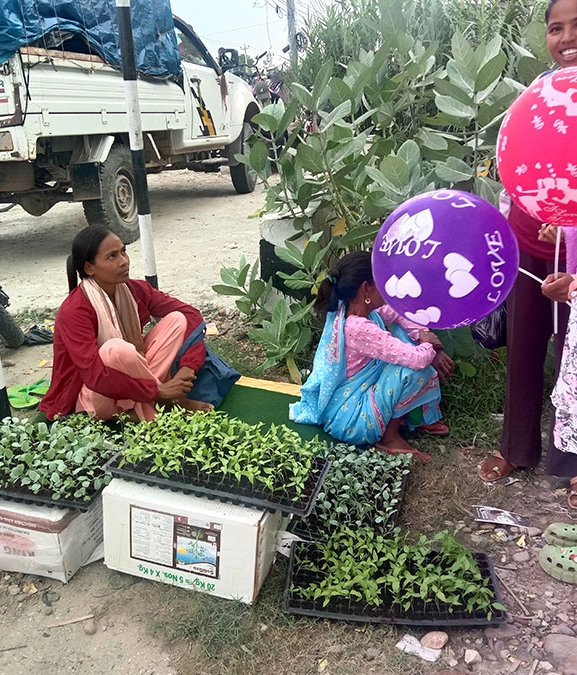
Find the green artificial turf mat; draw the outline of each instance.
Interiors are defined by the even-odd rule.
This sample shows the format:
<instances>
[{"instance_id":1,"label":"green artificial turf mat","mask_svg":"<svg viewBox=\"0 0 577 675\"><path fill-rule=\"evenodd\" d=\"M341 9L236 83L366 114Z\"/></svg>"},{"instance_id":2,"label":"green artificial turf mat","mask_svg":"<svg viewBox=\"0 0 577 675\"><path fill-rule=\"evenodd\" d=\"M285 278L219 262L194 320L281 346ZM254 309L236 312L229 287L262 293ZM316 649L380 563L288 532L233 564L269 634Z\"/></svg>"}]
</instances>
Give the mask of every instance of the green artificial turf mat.
<instances>
[{"instance_id":1,"label":"green artificial turf mat","mask_svg":"<svg viewBox=\"0 0 577 675\"><path fill-rule=\"evenodd\" d=\"M219 409L250 424L262 422L267 429L271 424L283 424L298 432L303 440L309 440L317 436L321 440L334 444L335 440L330 436L319 426L299 424L289 421L289 403L298 401L300 397L292 395L271 391L264 389L235 385L225 397Z\"/></svg>"}]
</instances>

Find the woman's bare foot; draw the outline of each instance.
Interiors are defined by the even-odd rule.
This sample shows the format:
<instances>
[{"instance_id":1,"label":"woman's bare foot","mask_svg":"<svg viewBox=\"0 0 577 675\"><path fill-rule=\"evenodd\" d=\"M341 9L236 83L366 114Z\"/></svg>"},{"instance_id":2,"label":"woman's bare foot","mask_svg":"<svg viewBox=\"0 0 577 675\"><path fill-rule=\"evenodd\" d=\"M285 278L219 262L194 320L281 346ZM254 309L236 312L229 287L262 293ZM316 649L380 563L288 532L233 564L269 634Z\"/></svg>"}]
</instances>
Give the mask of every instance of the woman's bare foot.
<instances>
[{"instance_id":1,"label":"woman's bare foot","mask_svg":"<svg viewBox=\"0 0 577 675\"><path fill-rule=\"evenodd\" d=\"M193 400L192 400L185 397L174 400L174 404L179 406L190 412L207 412L214 409L214 405L213 404L201 401Z\"/></svg>"}]
</instances>

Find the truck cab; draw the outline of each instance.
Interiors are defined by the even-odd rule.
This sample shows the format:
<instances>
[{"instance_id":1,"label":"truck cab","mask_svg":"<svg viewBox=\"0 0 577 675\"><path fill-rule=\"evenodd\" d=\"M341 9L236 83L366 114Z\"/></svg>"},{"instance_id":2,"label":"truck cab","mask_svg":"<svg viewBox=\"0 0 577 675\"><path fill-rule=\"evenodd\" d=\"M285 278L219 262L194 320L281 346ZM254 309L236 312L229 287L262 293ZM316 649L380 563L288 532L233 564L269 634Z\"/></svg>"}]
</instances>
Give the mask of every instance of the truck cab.
<instances>
[{"instance_id":1,"label":"truck cab","mask_svg":"<svg viewBox=\"0 0 577 675\"><path fill-rule=\"evenodd\" d=\"M21 47L18 53L0 65L0 203L18 203L30 214L40 216L60 201L81 201L89 224L104 225L129 243L138 237L138 223L124 84L121 72L107 63L87 45L83 53L82 41L76 36L70 42L64 41L52 48L46 48L45 42ZM189 24L177 17L173 17L176 41L181 57L181 73L171 78L139 77L138 83L146 166L148 171L187 169L194 171L215 172L228 165L234 189L240 194L254 191L256 178L249 168L235 159L252 130L249 121L260 109L247 82L220 67Z\"/></svg>"}]
</instances>

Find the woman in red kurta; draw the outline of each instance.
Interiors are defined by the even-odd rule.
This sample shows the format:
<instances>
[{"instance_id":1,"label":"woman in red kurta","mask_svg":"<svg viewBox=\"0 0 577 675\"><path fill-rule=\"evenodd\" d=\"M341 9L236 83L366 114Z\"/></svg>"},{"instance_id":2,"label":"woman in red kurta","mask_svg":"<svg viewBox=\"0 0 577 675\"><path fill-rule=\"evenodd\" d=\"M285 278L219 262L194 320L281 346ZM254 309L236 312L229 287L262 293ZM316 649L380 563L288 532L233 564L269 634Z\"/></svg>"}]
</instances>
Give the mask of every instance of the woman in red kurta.
<instances>
[{"instance_id":1,"label":"woman in red kurta","mask_svg":"<svg viewBox=\"0 0 577 675\"><path fill-rule=\"evenodd\" d=\"M68 275L71 292L58 311L55 322L53 371L50 389L40 402L39 409L45 412L48 419L80 410L91 412L105 420L125 411L141 419L154 418L156 403L176 403L188 408L209 409L211 405L187 400L186 395L193 386L195 374L204 362L206 351L202 341L190 347L180 360L180 368L173 378L169 377L170 368L185 339L203 320L197 309L155 289L144 281L129 279L129 259L125 247L117 236L105 229L89 227L79 232L73 242ZM143 337L142 330L152 316L164 318ZM77 273L82 282L77 287Z\"/></svg>"}]
</instances>

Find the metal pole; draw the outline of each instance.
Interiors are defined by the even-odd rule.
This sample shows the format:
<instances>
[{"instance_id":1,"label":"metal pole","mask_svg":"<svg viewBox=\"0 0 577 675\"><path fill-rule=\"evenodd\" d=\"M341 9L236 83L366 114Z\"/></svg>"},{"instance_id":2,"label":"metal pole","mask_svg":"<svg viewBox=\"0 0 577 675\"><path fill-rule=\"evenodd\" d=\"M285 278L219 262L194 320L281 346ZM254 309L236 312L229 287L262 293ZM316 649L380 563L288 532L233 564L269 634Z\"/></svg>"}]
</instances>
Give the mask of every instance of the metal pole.
<instances>
[{"instance_id":1,"label":"metal pole","mask_svg":"<svg viewBox=\"0 0 577 675\"><path fill-rule=\"evenodd\" d=\"M142 127L141 112L138 94L137 76L131 19L130 0L116 0L119 28L119 38L122 61L122 67L129 125L129 138L135 181L135 193L137 204L142 256L145 278L154 288L158 288L158 281L152 227L145 160Z\"/></svg>"},{"instance_id":2,"label":"metal pole","mask_svg":"<svg viewBox=\"0 0 577 675\"><path fill-rule=\"evenodd\" d=\"M287 12L288 32L290 52L290 60L293 67L297 65L298 53L297 54L296 31L296 27L295 4L294 0L287 0L286 4Z\"/></svg>"},{"instance_id":3,"label":"metal pole","mask_svg":"<svg viewBox=\"0 0 577 675\"><path fill-rule=\"evenodd\" d=\"M0 421L6 417L11 417L11 411L4 376L1 359L0 360Z\"/></svg>"}]
</instances>

